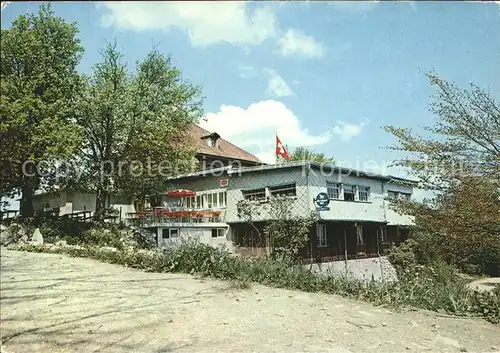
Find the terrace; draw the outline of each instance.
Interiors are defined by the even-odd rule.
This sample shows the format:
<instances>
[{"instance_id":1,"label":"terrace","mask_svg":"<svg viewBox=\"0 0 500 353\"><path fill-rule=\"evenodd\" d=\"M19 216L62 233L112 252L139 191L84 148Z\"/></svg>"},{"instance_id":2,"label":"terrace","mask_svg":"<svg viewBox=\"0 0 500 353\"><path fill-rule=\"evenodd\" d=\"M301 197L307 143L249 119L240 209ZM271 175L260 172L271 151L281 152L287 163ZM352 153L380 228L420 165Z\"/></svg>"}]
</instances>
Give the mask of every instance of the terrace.
<instances>
[{"instance_id":1,"label":"terrace","mask_svg":"<svg viewBox=\"0 0 500 353\"><path fill-rule=\"evenodd\" d=\"M154 205L142 211L127 214L127 221L137 226L144 227L151 227L175 224L189 225L189 227L203 227L210 223L221 223L223 218L226 201L226 197L225 193L198 194L195 191L181 189L171 191L166 194L167 198L158 197L151 203ZM172 202L173 198L177 201Z\"/></svg>"}]
</instances>

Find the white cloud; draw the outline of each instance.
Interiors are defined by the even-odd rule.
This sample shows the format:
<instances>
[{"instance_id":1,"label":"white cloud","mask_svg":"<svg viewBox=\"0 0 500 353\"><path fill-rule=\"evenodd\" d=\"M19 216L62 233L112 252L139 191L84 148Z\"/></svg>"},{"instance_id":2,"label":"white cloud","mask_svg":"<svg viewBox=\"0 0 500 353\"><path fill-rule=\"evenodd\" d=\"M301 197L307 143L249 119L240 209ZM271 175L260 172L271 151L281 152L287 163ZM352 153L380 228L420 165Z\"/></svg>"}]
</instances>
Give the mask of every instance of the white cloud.
<instances>
[{"instance_id":1,"label":"white cloud","mask_svg":"<svg viewBox=\"0 0 500 353\"><path fill-rule=\"evenodd\" d=\"M255 156L261 161L268 164L275 164L276 162L276 155L274 149L272 150L274 151L256 153Z\"/></svg>"},{"instance_id":2,"label":"white cloud","mask_svg":"<svg viewBox=\"0 0 500 353\"><path fill-rule=\"evenodd\" d=\"M153 30L168 30L175 28L186 31L193 46L205 46L222 43L249 45L259 44L268 39L275 37L278 30L276 16L269 6L258 7L253 11L248 10L245 2L228 2L224 1L202 2L180 2L176 1L160 2L107 2L96 4L98 8L104 9L105 13L101 18L101 24L107 27L114 26L119 29L140 31Z\"/></svg>"},{"instance_id":3,"label":"white cloud","mask_svg":"<svg viewBox=\"0 0 500 353\"><path fill-rule=\"evenodd\" d=\"M267 100L251 104L246 109L241 107L226 105L221 106L219 112L209 113L205 116L206 121L202 120L200 126L212 132L216 131L223 137L254 154L266 162L272 163L274 158L275 138L277 130L281 140L290 148L297 146L311 146L323 144L330 140L331 134L329 133L319 135L311 134L307 129L302 127L300 122L293 112L282 103L274 100Z\"/></svg>"},{"instance_id":4,"label":"white cloud","mask_svg":"<svg viewBox=\"0 0 500 353\"><path fill-rule=\"evenodd\" d=\"M266 93L271 96L275 96L279 97L290 96L294 94L291 89L285 81L275 70L266 68L263 70L268 79L268 87Z\"/></svg>"},{"instance_id":5,"label":"white cloud","mask_svg":"<svg viewBox=\"0 0 500 353\"><path fill-rule=\"evenodd\" d=\"M337 136L343 141L348 141L357 136L361 134L362 129L368 124L369 120L365 118L362 118L359 123L347 123L343 121L337 121L335 125L332 129L332 133Z\"/></svg>"},{"instance_id":6,"label":"white cloud","mask_svg":"<svg viewBox=\"0 0 500 353\"><path fill-rule=\"evenodd\" d=\"M303 32L299 30L295 29L288 29L285 33L280 39L278 43L278 49L282 56L301 56L311 58L319 58L324 56L324 50L323 46L315 41L313 37L307 35Z\"/></svg>"},{"instance_id":7,"label":"white cloud","mask_svg":"<svg viewBox=\"0 0 500 353\"><path fill-rule=\"evenodd\" d=\"M95 4L101 11L100 23L106 27L114 27L119 30L148 31L161 30L166 31L177 29L186 32L193 46L206 46L224 43L241 45L248 55L250 45L258 45L269 39L277 39L281 32L275 12L276 4L259 6L252 10L248 9L248 2L240 1L184 2L176 1L152 2L148 1L122 2L109 1ZM279 41L280 52L285 56L300 55L311 57L321 57L324 53L322 46L315 42L313 38L298 30L289 29Z\"/></svg>"}]
</instances>

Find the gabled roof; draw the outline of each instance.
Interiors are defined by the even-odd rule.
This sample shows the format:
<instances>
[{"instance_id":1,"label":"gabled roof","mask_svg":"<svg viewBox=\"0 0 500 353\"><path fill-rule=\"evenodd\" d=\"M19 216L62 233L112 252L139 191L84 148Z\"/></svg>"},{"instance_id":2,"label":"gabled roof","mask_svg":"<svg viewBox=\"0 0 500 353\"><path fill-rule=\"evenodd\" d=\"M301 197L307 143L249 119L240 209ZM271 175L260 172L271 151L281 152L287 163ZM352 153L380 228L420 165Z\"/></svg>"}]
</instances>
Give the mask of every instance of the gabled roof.
<instances>
[{"instance_id":1,"label":"gabled roof","mask_svg":"<svg viewBox=\"0 0 500 353\"><path fill-rule=\"evenodd\" d=\"M197 125L193 124L191 128L190 134L194 141L197 153L207 155L224 158L239 160L261 164L262 162L255 156L242 149L222 138L218 137L216 147L209 147L205 141L206 137L216 137L220 135L210 132Z\"/></svg>"}]
</instances>

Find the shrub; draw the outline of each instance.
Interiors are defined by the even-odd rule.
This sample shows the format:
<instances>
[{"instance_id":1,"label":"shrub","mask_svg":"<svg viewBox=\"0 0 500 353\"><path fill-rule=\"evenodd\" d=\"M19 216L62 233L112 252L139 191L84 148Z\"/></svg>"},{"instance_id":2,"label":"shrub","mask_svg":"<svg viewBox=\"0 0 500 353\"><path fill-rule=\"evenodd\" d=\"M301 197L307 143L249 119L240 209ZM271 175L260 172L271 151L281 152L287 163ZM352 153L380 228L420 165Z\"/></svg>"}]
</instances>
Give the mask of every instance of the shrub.
<instances>
[{"instance_id":1,"label":"shrub","mask_svg":"<svg viewBox=\"0 0 500 353\"><path fill-rule=\"evenodd\" d=\"M416 248L418 244L414 239L410 238L398 246L392 248L388 256L389 261L393 265L396 270L399 277L404 276L405 272L410 269L415 268L418 264L416 254Z\"/></svg>"},{"instance_id":2,"label":"shrub","mask_svg":"<svg viewBox=\"0 0 500 353\"><path fill-rule=\"evenodd\" d=\"M123 249L124 247L123 242L120 241L120 234L117 230L112 227L96 227L84 232L78 242L79 243L84 245L88 245L102 247L113 247L119 249Z\"/></svg>"},{"instance_id":3,"label":"shrub","mask_svg":"<svg viewBox=\"0 0 500 353\"><path fill-rule=\"evenodd\" d=\"M55 222L46 222L41 224L39 228L44 240L44 242L51 243L55 243L60 240L66 238L66 234L64 232L61 228L60 224L58 224Z\"/></svg>"}]
</instances>

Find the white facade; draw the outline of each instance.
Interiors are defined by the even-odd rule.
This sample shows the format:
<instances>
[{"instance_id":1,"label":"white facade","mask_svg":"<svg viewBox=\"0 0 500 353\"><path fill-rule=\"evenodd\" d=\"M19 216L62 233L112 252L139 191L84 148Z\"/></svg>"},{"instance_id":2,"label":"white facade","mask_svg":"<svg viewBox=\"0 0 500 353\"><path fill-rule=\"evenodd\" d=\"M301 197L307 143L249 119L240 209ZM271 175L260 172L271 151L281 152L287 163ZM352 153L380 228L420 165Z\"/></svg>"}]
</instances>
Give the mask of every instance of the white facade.
<instances>
[{"instance_id":1,"label":"white facade","mask_svg":"<svg viewBox=\"0 0 500 353\"><path fill-rule=\"evenodd\" d=\"M330 198L329 210L319 212L321 219L341 221L363 221L386 222L390 225L409 225L413 224L412 218L408 216L399 214L389 208L390 202L388 199L388 191L401 191L405 193L412 194L412 188L381 179L352 174L348 175L335 172L322 174L319 170L312 168L309 173L309 187L310 193L314 198L321 192L328 193L328 186L336 185L339 189L338 198ZM354 201L344 201L344 194L346 186L354 191ZM367 194L367 200L360 200L360 190L363 189ZM311 201L311 208L316 207Z\"/></svg>"},{"instance_id":2,"label":"white facade","mask_svg":"<svg viewBox=\"0 0 500 353\"><path fill-rule=\"evenodd\" d=\"M160 196L156 197L161 207L170 207L193 211L215 210L220 212L218 219L206 220L200 223L182 219L176 224L167 217L152 217L140 225L146 228L156 229L158 246L167 247L175 245L188 239L193 239L206 244L231 247L231 224L244 223L244 219L239 218L237 212L237 203L252 193L259 196L253 203L260 212L253 217L254 222L269 220L269 196L284 189L290 190L289 199L293 202L292 215L303 216L316 211L315 197L320 193L332 194L328 208L318 212L319 218L326 221L351 222L375 222L390 225L410 225L414 222L410 217L398 214L389 208L388 191L394 191L406 194L412 194L411 183L402 184L395 178L378 175L371 176L351 170L305 162L298 162L281 165L251 167L234 170L226 168L216 171L205 171L169 180L169 190L178 189L186 189L195 191L197 196L189 200ZM95 212L95 194L72 191L61 191L35 196L33 203L35 211L59 208L59 214L63 215L83 211ZM112 196L110 201L112 207L121 211L121 219L125 220L128 214L136 211L133 204L124 199ZM345 200L345 194L348 189L354 190L353 200ZM225 229L224 235L212 236L214 229ZM335 184L338 189L334 192L328 188Z\"/></svg>"},{"instance_id":3,"label":"white facade","mask_svg":"<svg viewBox=\"0 0 500 353\"><path fill-rule=\"evenodd\" d=\"M214 247L225 247L231 250L231 244L227 240L229 236L229 225L221 223L205 224L190 224L192 225L170 223L157 228L157 240L159 248L167 248L180 245L185 242L190 241L195 241L199 243L210 245Z\"/></svg>"},{"instance_id":4,"label":"white facade","mask_svg":"<svg viewBox=\"0 0 500 353\"><path fill-rule=\"evenodd\" d=\"M251 193L259 196L259 200L252 201L260 211L254 216L253 221L265 220L269 218L268 199L274 188L294 186L294 196L288 196L293 202L292 214L302 216L317 209L314 199L319 193L330 193L329 186L336 185L338 189L338 197L330 197L329 210L320 211L319 215L321 219L333 221L361 221L387 223L391 225L410 225L414 223L411 217L399 214L390 209L389 191L401 192L405 194L412 194L412 188L409 184L403 185L398 181L385 176L371 176L353 171L344 171L328 168L321 168L317 166L298 163L291 167L275 166L244 168L225 175L207 175L192 179L179 179L172 182L172 188L181 188L195 191L201 195L226 191L227 195L227 201L225 207L218 208L223 211L221 219L227 223L236 223L244 221L237 216L237 203L245 198L245 193ZM354 195L352 200L346 202L345 197L346 189L353 190ZM220 182L225 179L229 181L226 187L221 188Z\"/></svg>"},{"instance_id":5,"label":"white facade","mask_svg":"<svg viewBox=\"0 0 500 353\"><path fill-rule=\"evenodd\" d=\"M59 216L85 211L90 212L91 216L95 212L96 200L96 194L69 190L58 191L36 195L33 198L33 207L35 212L42 211L47 211L59 208ZM121 219L125 219L127 214L135 211L134 205L124 198L115 196L110 196L110 207L116 209L120 214Z\"/></svg>"}]
</instances>

